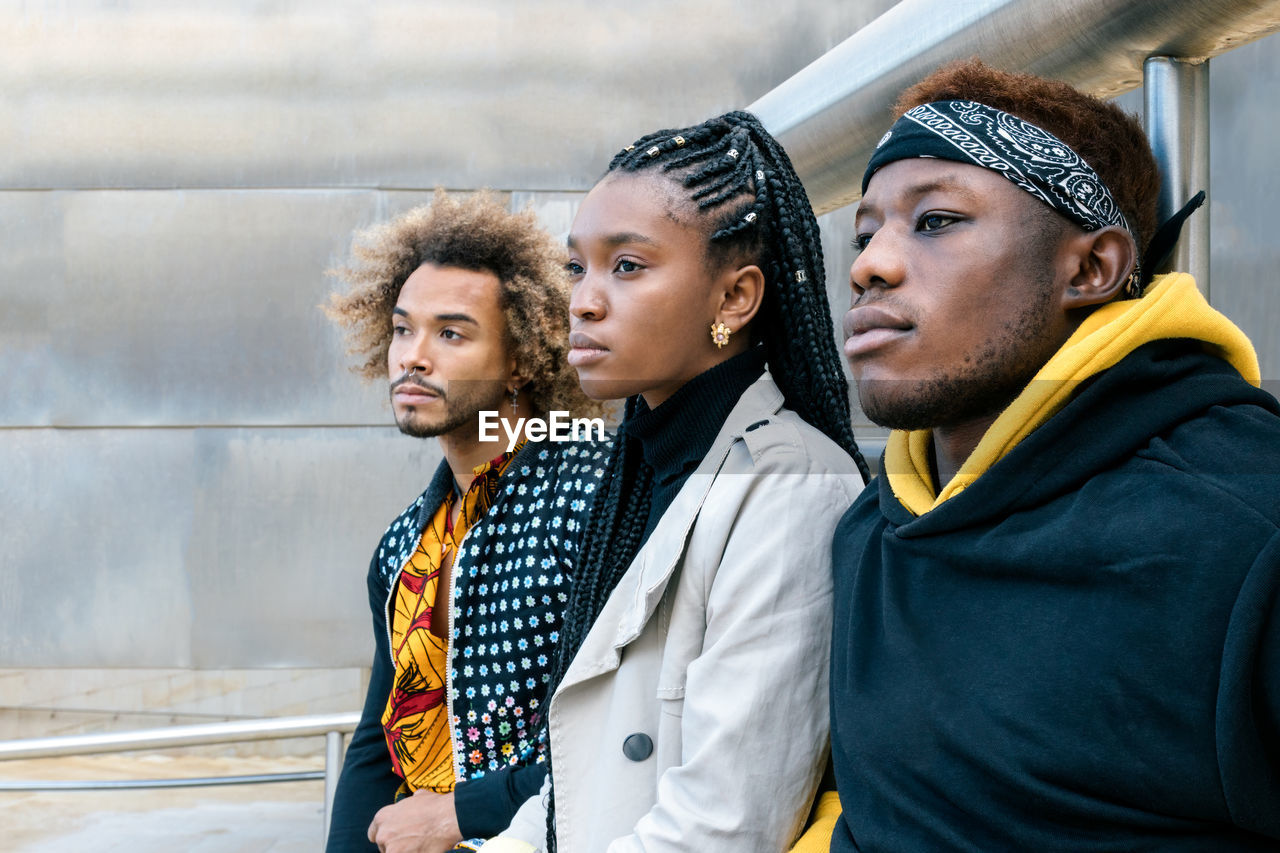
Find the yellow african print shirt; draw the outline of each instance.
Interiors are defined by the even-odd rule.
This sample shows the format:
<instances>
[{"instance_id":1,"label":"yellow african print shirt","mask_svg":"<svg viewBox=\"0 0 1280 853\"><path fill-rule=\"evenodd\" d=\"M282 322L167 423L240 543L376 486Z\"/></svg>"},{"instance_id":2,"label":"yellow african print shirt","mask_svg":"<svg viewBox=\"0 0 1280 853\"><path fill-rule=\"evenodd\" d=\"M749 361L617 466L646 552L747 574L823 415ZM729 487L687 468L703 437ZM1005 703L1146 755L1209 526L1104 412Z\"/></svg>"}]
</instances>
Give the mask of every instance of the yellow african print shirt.
<instances>
[{"instance_id":1,"label":"yellow african print shirt","mask_svg":"<svg viewBox=\"0 0 1280 853\"><path fill-rule=\"evenodd\" d=\"M472 525L486 514L497 495L501 476L522 445L474 469L475 478L464 497L456 521L449 523L457 495L452 493L436 511L423 532L415 551L401 572L394 592L390 626L390 640L395 669L392 691L381 719L394 771L404 779L399 794L407 794L423 788L440 794L455 789L452 741L447 698L448 639L434 635L430 629L440 577L440 568L447 555L455 555Z\"/></svg>"}]
</instances>

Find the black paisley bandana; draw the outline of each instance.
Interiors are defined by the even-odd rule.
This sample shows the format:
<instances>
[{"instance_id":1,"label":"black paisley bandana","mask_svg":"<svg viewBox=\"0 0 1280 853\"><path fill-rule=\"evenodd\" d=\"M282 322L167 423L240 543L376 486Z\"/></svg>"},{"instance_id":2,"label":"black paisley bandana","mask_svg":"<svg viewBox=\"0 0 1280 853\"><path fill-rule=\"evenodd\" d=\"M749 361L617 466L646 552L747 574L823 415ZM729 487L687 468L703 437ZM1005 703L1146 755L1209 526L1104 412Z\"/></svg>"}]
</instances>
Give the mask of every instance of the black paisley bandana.
<instances>
[{"instance_id":1,"label":"black paisley bandana","mask_svg":"<svg viewBox=\"0 0 1280 853\"><path fill-rule=\"evenodd\" d=\"M1008 113L973 101L939 101L918 106L905 113L880 140L863 176L862 189L864 195L872 175L882 167L897 160L921 157L943 159L980 166L997 172L1089 232L1110 226L1120 226L1130 233L1139 247L1139 239L1109 190L1094 170L1071 148L1048 131ZM1138 296L1142 274L1137 264L1125 289L1128 296Z\"/></svg>"}]
</instances>

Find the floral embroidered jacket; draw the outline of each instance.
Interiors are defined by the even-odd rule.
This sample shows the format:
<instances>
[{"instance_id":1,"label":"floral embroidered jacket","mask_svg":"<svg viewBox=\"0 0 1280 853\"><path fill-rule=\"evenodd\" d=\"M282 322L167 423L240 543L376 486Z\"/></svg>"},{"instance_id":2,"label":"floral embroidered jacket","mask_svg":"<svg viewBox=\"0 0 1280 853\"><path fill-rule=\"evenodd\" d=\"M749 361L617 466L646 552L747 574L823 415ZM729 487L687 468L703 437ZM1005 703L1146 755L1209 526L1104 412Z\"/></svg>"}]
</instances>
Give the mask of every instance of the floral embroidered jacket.
<instances>
[{"instance_id":1,"label":"floral embroidered jacket","mask_svg":"<svg viewBox=\"0 0 1280 853\"><path fill-rule=\"evenodd\" d=\"M542 784L546 743L542 704L581 533L609 454L609 442L528 442L503 474L501 490L486 514L468 532L453 566L448 698L456 778L455 809L464 837L492 835L504 828L519 804ZM387 629L388 608L399 574L413 552L429 519L453 487L452 472L442 461L427 489L388 527L371 561L367 580L376 646L364 710L347 752L337 790L327 849L331 853L377 849L365 837L376 810L392 802L401 779L393 773L380 719L395 676Z\"/></svg>"}]
</instances>

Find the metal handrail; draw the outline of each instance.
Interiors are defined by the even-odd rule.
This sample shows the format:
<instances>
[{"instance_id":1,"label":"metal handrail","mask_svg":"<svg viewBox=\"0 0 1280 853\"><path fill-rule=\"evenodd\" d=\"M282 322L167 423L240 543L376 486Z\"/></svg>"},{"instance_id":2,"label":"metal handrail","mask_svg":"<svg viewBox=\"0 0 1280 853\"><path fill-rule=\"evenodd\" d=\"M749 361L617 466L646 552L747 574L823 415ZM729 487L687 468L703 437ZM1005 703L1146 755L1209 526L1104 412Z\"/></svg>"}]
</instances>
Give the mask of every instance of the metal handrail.
<instances>
[{"instance_id":1,"label":"metal handrail","mask_svg":"<svg viewBox=\"0 0 1280 853\"><path fill-rule=\"evenodd\" d=\"M35 759L150 749L158 749L319 736L326 738L325 767L322 775L315 772L267 774L190 779L144 780L119 780L121 784L99 785L88 783L33 781L8 782L0 786L4 790L83 790L87 787L137 788L174 787L292 781L323 778L325 782L323 827L327 836L337 780L343 758L343 736L353 732L359 720L359 713L344 713L219 722L132 731L86 734L4 741L0 741L0 760Z\"/></svg>"},{"instance_id":2,"label":"metal handrail","mask_svg":"<svg viewBox=\"0 0 1280 853\"><path fill-rule=\"evenodd\" d=\"M859 199L861 174L878 140L891 123L891 107L901 91L944 63L977 55L995 66L1060 79L1099 96L1110 97L1137 87L1143 81L1143 63L1150 56L1169 56L1197 63L1280 30L1280 0L1069 0L904 0L748 106L786 149L817 213L825 213Z\"/></svg>"},{"instance_id":3,"label":"metal handrail","mask_svg":"<svg viewBox=\"0 0 1280 853\"><path fill-rule=\"evenodd\" d=\"M323 780L326 774L323 770L203 777L178 777L158 779L68 780L0 780L0 791L48 792L53 791L100 791L107 790L206 787Z\"/></svg>"},{"instance_id":4,"label":"metal handrail","mask_svg":"<svg viewBox=\"0 0 1280 853\"><path fill-rule=\"evenodd\" d=\"M359 718L357 713L284 717L197 724L123 732L93 733L0 742L0 760L56 757L61 756L106 753L142 749L168 748L325 735L330 732L348 733L354 730Z\"/></svg>"}]
</instances>

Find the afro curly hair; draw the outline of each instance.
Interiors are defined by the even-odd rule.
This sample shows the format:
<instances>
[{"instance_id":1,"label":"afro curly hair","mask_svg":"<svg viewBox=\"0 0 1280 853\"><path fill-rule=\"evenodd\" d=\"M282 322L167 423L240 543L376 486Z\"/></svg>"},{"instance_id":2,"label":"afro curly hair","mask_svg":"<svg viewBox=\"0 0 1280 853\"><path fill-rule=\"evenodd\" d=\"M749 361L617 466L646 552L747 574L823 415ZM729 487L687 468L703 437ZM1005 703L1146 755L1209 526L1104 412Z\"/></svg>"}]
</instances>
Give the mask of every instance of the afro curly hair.
<instances>
[{"instance_id":1,"label":"afro curly hair","mask_svg":"<svg viewBox=\"0 0 1280 853\"><path fill-rule=\"evenodd\" d=\"M1062 82L1025 74L1000 71L975 58L945 65L902 93L895 106L895 118L918 105L947 100L971 100L999 109L1046 129L1070 146L1094 169L1112 193L1136 233L1139 254L1145 251L1156 230L1160 172L1139 120L1117 106L1081 92Z\"/></svg>"},{"instance_id":2,"label":"afro curly hair","mask_svg":"<svg viewBox=\"0 0 1280 853\"><path fill-rule=\"evenodd\" d=\"M582 393L575 373L567 363L570 285L564 267L564 251L539 225L532 210L512 214L487 190L459 199L438 188L431 204L416 207L391 222L365 229L354 236L351 262L329 272L350 286L349 293L333 293L324 309L327 315L346 330L348 352L364 359L352 369L371 381L387 377L387 354L392 337L392 312L406 279L424 263L492 273L500 280L500 304L506 319L508 346L522 375L530 378L525 390L537 412L566 411L581 417L599 416L605 409Z\"/></svg>"}]
</instances>

